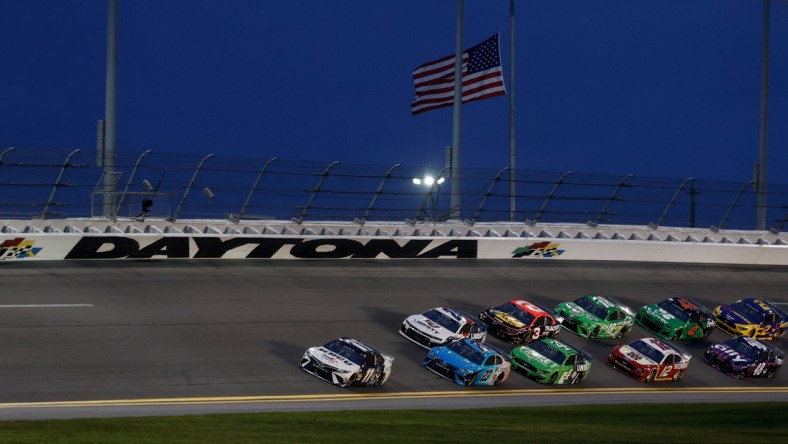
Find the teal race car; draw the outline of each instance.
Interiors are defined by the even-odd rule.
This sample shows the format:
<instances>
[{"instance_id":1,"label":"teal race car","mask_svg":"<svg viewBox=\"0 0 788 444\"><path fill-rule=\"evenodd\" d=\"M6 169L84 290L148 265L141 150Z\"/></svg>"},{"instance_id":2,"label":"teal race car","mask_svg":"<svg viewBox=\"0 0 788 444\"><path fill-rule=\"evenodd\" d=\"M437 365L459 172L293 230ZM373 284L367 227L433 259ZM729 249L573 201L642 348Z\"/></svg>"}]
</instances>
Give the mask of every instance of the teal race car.
<instances>
[{"instance_id":1,"label":"teal race car","mask_svg":"<svg viewBox=\"0 0 788 444\"><path fill-rule=\"evenodd\" d=\"M635 313L628 307L622 303L609 297L590 294L569 302L563 302L557 305L554 311L556 315L555 319L560 322L562 326L582 337L591 338L621 338L627 335L633 326Z\"/></svg>"},{"instance_id":2,"label":"teal race car","mask_svg":"<svg viewBox=\"0 0 788 444\"><path fill-rule=\"evenodd\" d=\"M693 339L703 339L711 333L716 323L715 316L711 311L695 301L679 297L673 297L654 304L643 306L635 316L635 322L642 327L662 338L674 340Z\"/></svg>"},{"instance_id":3,"label":"teal race car","mask_svg":"<svg viewBox=\"0 0 788 444\"><path fill-rule=\"evenodd\" d=\"M537 382L544 384L577 384L584 380L589 374L592 363L591 356L560 341L548 338L539 340L526 346L515 347L510 353L512 368Z\"/></svg>"}]
</instances>

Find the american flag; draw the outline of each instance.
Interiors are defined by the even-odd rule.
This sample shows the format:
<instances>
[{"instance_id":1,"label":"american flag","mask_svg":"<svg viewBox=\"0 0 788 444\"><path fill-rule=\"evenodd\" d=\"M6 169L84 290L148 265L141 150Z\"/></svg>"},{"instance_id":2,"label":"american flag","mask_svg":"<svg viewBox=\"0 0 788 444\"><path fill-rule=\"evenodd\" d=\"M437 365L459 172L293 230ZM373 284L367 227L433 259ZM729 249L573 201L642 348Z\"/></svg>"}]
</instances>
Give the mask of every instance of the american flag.
<instances>
[{"instance_id":1,"label":"american flag","mask_svg":"<svg viewBox=\"0 0 788 444\"><path fill-rule=\"evenodd\" d=\"M462 53L462 104L506 94L502 74L499 44L499 34L492 37ZM415 97L411 105L412 114L418 114L438 108L453 106L454 94L454 69L455 59L454 54L434 61L426 63L416 68L413 73L415 88Z\"/></svg>"}]
</instances>

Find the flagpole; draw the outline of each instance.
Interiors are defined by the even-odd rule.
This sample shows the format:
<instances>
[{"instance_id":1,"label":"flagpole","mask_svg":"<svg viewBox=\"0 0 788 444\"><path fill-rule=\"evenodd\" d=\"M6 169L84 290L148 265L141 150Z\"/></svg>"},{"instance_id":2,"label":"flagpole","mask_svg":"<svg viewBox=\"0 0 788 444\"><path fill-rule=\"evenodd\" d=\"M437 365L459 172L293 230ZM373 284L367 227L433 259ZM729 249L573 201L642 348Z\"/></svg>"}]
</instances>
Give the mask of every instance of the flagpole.
<instances>
[{"instance_id":1,"label":"flagpole","mask_svg":"<svg viewBox=\"0 0 788 444\"><path fill-rule=\"evenodd\" d=\"M454 88L453 127L451 158L451 180L450 219L460 219L460 149L461 127L462 80L463 26L463 0L457 0L457 30L455 51Z\"/></svg>"},{"instance_id":2,"label":"flagpole","mask_svg":"<svg viewBox=\"0 0 788 444\"><path fill-rule=\"evenodd\" d=\"M767 184L767 146L768 84L769 50L770 0L764 0L762 50L761 108L760 113L759 152L759 161L757 171L756 185L757 195L757 218L756 229L761 230L766 230L767 208L767 196L766 192Z\"/></svg>"},{"instance_id":3,"label":"flagpole","mask_svg":"<svg viewBox=\"0 0 788 444\"><path fill-rule=\"evenodd\" d=\"M515 140L515 43L515 4L514 0L510 0L510 81L509 110L510 154L509 168L510 184L510 221L514 223L516 216L516 168L515 153L516 149Z\"/></svg>"}]
</instances>

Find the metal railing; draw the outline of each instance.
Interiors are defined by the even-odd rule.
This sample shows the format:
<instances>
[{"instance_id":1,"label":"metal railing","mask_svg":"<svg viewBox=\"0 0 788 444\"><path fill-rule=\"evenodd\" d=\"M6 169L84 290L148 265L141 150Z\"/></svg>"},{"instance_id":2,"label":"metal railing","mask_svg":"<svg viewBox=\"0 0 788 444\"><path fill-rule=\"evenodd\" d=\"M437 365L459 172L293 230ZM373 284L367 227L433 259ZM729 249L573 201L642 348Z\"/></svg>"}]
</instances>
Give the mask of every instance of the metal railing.
<instances>
[{"instance_id":1,"label":"metal railing","mask_svg":"<svg viewBox=\"0 0 788 444\"><path fill-rule=\"evenodd\" d=\"M364 165L337 161L327 162L290 161L272 157L261 159L224 157L217 155L178 155L146 150L134 153L120 153L116 162L118 190L103 190L102 169L93 165L79 149L63 150L14 147L0 148L0 219L35 219L93 217L120 218L161 217L172 221L180 219L227 219L233 222L252 219L308 221L348 221L362 225L370 221L407 221L414 224L444 221L459 214L458 221L466 223L512 221L532 225L561 222L572 223L665 226L755 229L757 221L757 196L750 181L740 182L703 180L696 178L653 178L631 174L616 176L571 172L521 170L515 173L516 211L512 212L508 169L463 168L461 177L462 187L459 208L450 208L450 183L416 187L412 180L429 170L421 165ZM788 217L788 185L769 184L767 227L781 232ZM108 215L105 195L110 195L111 208ZM451 174L439 166L430 171Z\"/></svg>"}]
</instances>

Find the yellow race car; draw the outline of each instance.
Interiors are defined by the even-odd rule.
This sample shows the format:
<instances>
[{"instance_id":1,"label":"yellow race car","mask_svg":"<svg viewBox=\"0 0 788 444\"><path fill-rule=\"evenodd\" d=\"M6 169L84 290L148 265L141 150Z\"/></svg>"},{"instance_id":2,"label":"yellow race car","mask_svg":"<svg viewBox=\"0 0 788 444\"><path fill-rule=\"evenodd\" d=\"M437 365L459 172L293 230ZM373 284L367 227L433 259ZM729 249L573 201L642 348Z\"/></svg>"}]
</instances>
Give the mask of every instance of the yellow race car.
<instances>
[{"instance_id":1,"label":"yellow race car","mask_svg":"<svg viewBox=\"0 0 788 444\"><path fill-rule=\"evenodd\" d=\"M746 298L733 303L716 307L714 311L717 320L716 324L719 329L733 336L746 336L761 340L772 340L781 338L788 329L788 315L772 303L752 298Z\"/></svg>"}]
</instances>

